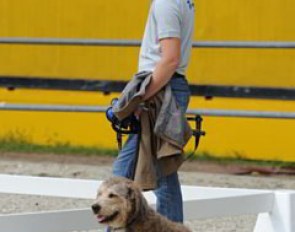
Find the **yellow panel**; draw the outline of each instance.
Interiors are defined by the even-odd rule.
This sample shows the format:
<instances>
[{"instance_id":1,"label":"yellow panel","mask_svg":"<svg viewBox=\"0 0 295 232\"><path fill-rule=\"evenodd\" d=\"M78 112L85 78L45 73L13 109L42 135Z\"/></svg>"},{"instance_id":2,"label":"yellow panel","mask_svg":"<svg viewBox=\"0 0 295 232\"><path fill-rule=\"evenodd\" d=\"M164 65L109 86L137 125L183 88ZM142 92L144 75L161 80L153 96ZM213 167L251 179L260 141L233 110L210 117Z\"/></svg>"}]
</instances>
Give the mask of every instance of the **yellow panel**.
<instances>
[{"instance_id":1,"label":"yellow panel","mask_svg":"<svg viewBox=\"0 0 295 232\"><path fill-rule=\"evenodd\" d=\"M114 0L110 2L98 0L89 0L85 1L77 0L43 0L42 2L35 0L0 0L0 36L58 37L67 38L94 38L141 39L150 1L124 1ZM0 74L40 76L69 77L82 77L100 79L127 79L137 70L138 48L108 48L44 46L10 46L0 45ZM210 1L198 0L197 5L196 17L195 40L242 40L275 41L294 41L295 35L295 25L292 23L295 19L293 12L295 5L294 0L263 0L254 2L230 0L221 1L217 0ZM295 50L253 49L202 49L194 51L188 74L193 83L211 84L264 86L279 87L294 87L295 77Z\"/></svg>"},{"instance_id":2,"label":"yellow panel","mask_svg":"<svg viewBox=\"0 0 295 232\"><path fill-rule=\"evenodd\" d=\"M128 80L136 72L137 66L138 48L118 48L96 47L57 47L27 46L0 46L0 50L9 51L9 53L0 57L0 69L2 75L38 76L53 77L61 77L96 79ZM256 86L285 87L295 87L295 54L295 50L253 50L203 49L193 51L191 63L188 73L188 77L191 83L202 84L237 85ZM30 54L29 58L21 54Z\"/></svg>"},{"instance_id":3,"label":"yellow panel","mask_svg":"<svg viewBox=\"0 0 295 232\"><path fill-rule=\"evenodd\" d=\"M294 41L295 35L295 25L292 23L295 18L294 12L295 2L292 0L258 0L260 1L236 0L197 0L197 12L196 31L195 38L203 40L243 40L276 41Z\"/></svg>"},{"instance_id":4,"label":"yellow panel","mask_svg":"<svg viewBox=\"0 0 295 232\"><path fill-rule=\"evenodd\" d=\"M294 139L292 132L295 128L295 124L287 120L251 119L244 119L208 118L204 118L204 126L208 135L201 140L200 151L206 151L212 154L217 154L217 156L229 156L241 158L245 158L267 160L274 160L295 161L294 147L293 143Z\"/></svg>"},{"instance_id":5,"label":"yellow panel","mask_svg":"<svg viewBox=\"0 0 295 232\"><path fill-rule=\"evenodd\" d=\"M0 56L0 65L1 75L10 75L52 77L78 78L93 79L129 79L136 71L137 64L138 48L118 48L96 47L57 47L35 46L0 46L0 54L3 48L3 55Z\"/></svg>"},{"instance_id":6,"label":"yellow panel","mask_svg":"<svg viewBox=\"0 0 295 232\"><path fill-rule=\"evenodd\" d=\"M150 0L140 0L142 1L127 0L123 1L119 0L106 1L98 0L88 0L84 1L80 0L43 0L40 4L40 0L0 0L0 13L1 17L0 26L0 36L26 36L63 37L116 38L141 38L149 6ZM295 4L293 0L269 0L251 1L243 0L239 1L233 0L197 0L195 39L220 40L294 40L295 32L295 25L289 22L294 22L294 8Z\"/></svg>"},{"instance_id":7,"label":"yellow panel","mask_svg":"<svg viewBox=\"0 0 295 232\"><path fill-rule=\"evenodd\" d=\"M192 83L201 84L211 84L243 86L257 86L280 87L295 87L295 61L295 50L250 50L240 49L236 50L228 49L202 49L193 51L192 59L188 74L189 79Z\"/></svg>"},{"instance_id":8,"label":"yellow panel","mask_svg":"<svg viewBox=\"0 0 295 232\"><path fill-rule=\"evenodd\" d=\"M204 122L204 128L207 133L206 137L202 138L199 151L204 151L212 153L218 156L240 156L244 158L272 160L295 161L294 147L293 142L294 138L295 123L291 120L263 119L243 119L225 118L205 117ZM67 143L75 145L94 146L105 148L116 148L115 135L105 117L104 114L90 113L52 113L30 112L0 112L0 118L1 126L0 137L4 137L10 134L19 134L23 135L32 142L44 144ZM2 89L0 92L0 98L3 102L12 103L42 103L94 105L108 105L111 99L118 95L111 95L107 96L97 93L50 91L35 91L23 90L9 91ZM190 108L213 108L255 110L263 110L267 111L271 110L287 112L295 112L295 106L293 102L287 101L248 100L236 99L224 99L218 98L210 101L195 97L191 99ZM190 151L193 147L193 141L192 140L186 149Z\"/></svg>"},{"instance_id":9,"label":"yellow panel","mask_svg":"<svg viewBox=\"0 0 295 232\"><path fill-rule=\"evenodd\" d=\"M143 32L145 21L148 11L149 0L142 1L126 0L125 1L117 0L108 1L98 0L42 0L42 3L38 0L1 0L0 3L0 36L18 36L47 37L62 37L111 38L141 38Z\"/></svg>"}]
</instances>

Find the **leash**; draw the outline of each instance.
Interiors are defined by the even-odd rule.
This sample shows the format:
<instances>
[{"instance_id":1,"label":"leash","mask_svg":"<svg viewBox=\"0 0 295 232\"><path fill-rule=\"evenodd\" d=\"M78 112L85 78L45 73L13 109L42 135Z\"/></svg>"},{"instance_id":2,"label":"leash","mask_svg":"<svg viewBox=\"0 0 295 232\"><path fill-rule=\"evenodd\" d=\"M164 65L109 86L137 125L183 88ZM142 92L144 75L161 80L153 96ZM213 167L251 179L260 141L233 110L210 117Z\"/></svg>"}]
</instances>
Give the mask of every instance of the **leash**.
<instances>
[{"instance_id":1,"label":"leash","mask_svg":"<svg viewBox=\"0 0 295 232\"><path fill-rule=\"evenodd\" d=\"M120 124L116 124L112 123L112 127L113 129L116 133L116 137L119 151L122 150L123 139L123 135L135 134L139 134L140 132L140 127L139 122L136 122L136 128L129 128L125 129L120 126Z\"/></svg>"},{"instance_id":2,"label":"leash","mask_svg":"<svg viewBox=\"0 0 295 232\"><path fill-rule=\"evenodd\" d=\"M193 135L195 139L194 148L192 152L184 158L186 159L184 160L190 160L195 154L199 146L201 137L206 135L206 132L202 130L202 126L203 118L199 115L194 116L196 117L187 117L187 120L190 121L194 121L195 123L195 128L193 131ZM136 134L140 135L140 126L136 125L136 130L124 130L117 125L112 124L113 129L116 131L116 136L118 145L118 149L121 150L122 148L122 139L123 135L130 134Z\"/></svg>"},{"instance_id":3,"label":"leash","mask_svg":"<svg viewBox=\"0 0 295 232\"><path fill-rule=\"evenodd\" d=\"M198 148L200 141L201 137L206 135L206 132L204 131L202 131L202 124L203 118L199 115L194 116L196 117L187 117L187 120L190 121L194 121L195 123L195 129L193 131L193 135L195 138L195 142L194 149L190 154L185 157L185 160L189 160L190 159L194 156L196 151Z\"/></svg>"},{"instance_id":4,"label":"leash","mask_svg":"<svg viewBox=\"0 0 295 232\"><path fill-rule=\"evenodd\" d=\"M113 106L117 104L118 100L118 98L114 98L111 102L111 106L106 110L106 116L107 118L111 123L113 129L116 133L116 137L118 145L118 149L121 150L122 148L122 137L123 135L134 134L138 134L140 131L140 123L138 119L136 118L134 114L133 114L129 116L125 119L121 121L116 117L113 111Z\"/></svg>"},{"instance_id":5,"label":"leash","mask_svg":"<svg viewBox=\"0 0 295 232\"><path fill-rule=\"evenodd\" d=\"M111 107L108 108L106 112L106 116L107 118L111 123L113 129L116 133L116 137L118 145L118 149L121 150L123 146L123 138L122 140L123 135L136 134L140 135L141 128L140 123L140 121L134 116L136 115L131 115L122 121L119 121L116 117L113 112L113 108L112 107L117 103L118 99L116 98L112 100ZM200 138L206 134L202 129L202 123L203 119L200 115L196 115L193 117L187 117L188 122L189 121L194 121L195 123L195 128L193 131L193 136L195 137L195 141L194 150L187 156L186 156L185 160L191 159L194 155L198 147L200 142Z\"/></svg>"}]
</instances>

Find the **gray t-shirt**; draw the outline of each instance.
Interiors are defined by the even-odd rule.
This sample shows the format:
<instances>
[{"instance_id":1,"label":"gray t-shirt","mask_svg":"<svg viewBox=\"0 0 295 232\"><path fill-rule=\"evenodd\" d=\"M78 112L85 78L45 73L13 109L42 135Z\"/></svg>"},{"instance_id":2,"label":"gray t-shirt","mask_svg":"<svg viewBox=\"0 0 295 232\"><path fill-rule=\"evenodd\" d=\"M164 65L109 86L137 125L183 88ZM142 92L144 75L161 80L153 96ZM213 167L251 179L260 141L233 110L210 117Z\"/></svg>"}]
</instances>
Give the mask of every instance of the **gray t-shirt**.
<instances>
[{"instance_id":1,"label":"gray t-shirt","mask_svg":"<svg viewBox=\"0 0 295 232\"><path fill-rule=\"evenodd\" d=\"M184 74L189 61L192 44L192 34L194 26L194 4L193 0L153 0L150 10L140 51L138 71L154 71L156 65L161 58L160 39L171 37L176 37L181 39L181 58L179 66L176 71L178 74Z\"/></svg>"}]
</instances>

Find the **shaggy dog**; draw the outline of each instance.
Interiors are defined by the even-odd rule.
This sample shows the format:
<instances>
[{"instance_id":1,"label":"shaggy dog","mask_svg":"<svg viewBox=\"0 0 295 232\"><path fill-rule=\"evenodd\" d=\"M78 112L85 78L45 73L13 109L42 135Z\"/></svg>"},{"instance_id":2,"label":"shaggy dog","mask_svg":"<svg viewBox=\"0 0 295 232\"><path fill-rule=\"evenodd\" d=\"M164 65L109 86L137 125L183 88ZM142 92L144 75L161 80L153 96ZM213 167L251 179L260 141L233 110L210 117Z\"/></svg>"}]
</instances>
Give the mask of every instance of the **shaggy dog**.
<instances>
[{"instance_id":1,"label":"shaggy dog","mask_svg":"<svg viewBox=\"0 0 295 232\"><path fill-rule=\"evenodd\" d=\"M109 226L114 231L137 232L192 232L182 224L173 222L162 216L149 207L147 202L140 190L132 181L121 177L113 177L103 182L98 191L96 200L92 207L92 212L96 215L98 222Z\"/></svg>"}]
</instances>

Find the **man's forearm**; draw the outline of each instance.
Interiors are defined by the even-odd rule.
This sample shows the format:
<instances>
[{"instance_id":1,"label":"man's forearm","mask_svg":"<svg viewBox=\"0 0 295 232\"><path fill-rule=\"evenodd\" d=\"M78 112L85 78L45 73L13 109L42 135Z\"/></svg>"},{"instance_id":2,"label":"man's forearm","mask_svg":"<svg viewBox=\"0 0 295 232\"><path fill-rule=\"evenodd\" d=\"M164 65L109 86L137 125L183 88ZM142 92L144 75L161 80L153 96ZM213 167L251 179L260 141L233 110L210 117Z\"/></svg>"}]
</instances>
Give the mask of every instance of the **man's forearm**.
<instances>
[{"instance_id":1,"label":"man's forearm","mask_svg":"<svg viewBox=\"0 0 295 232\"><path fill-rule=\"evenodd\" d=\"M178 61L174 60L163 59L159 61L159 62L156 66L155 70L154 70L151 82L147 89L146 93L144 97L144 101L148 99L154 95L164 87L169 81L176 70L178 65Z\"/></svg>"},{"instance_id":2,"label":"man's forearm","mask_svg":"<svg viewBox=\"0 0 295 232\"><path fill-rule=\"evenodd\" d=\"M167 84L176 70L179 64L180 58L181 43L179 38L165 38L160 41L161 53L161 58L160 60L155 67L150 85L148 87L146 93L144 97L144 101L148 99L157 93L161 88Z\"/></svg>"}]
</instances>

